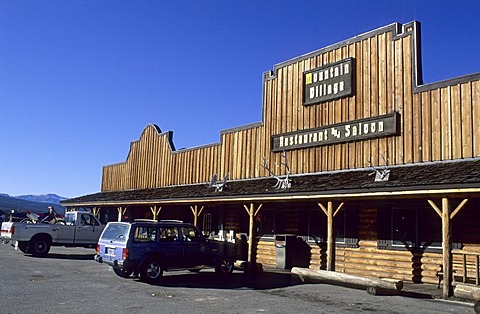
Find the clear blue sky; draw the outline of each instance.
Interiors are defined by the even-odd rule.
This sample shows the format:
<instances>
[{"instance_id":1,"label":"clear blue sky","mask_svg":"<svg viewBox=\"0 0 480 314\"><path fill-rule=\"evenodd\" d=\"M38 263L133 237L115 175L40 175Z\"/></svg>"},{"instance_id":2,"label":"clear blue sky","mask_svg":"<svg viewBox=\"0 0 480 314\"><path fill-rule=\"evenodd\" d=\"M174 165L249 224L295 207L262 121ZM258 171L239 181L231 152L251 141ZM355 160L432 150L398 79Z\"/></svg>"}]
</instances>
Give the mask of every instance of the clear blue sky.
<instances>
[{"instance_id":1,"label":"clear blue sky","mask_svg":"<svg viewBox=\"0 0 480 314\"><path fill-rule=\"evenodd\" d=\"M146 126L151 123L157 124L163 131L173 130L176 149L218 142L221 130L261 121L262 74L278 63L395 22L405 23L415 20L422 22L422 39L424 82L432 82L472 73L480 72L480 21L480 1L293 1L152 1L55 0L29 1L0 0L0 192L12 195L55 193L69 198L100 191L102 166L125 161L131 141L138 139Z\"/></svg>"}]
</instances>

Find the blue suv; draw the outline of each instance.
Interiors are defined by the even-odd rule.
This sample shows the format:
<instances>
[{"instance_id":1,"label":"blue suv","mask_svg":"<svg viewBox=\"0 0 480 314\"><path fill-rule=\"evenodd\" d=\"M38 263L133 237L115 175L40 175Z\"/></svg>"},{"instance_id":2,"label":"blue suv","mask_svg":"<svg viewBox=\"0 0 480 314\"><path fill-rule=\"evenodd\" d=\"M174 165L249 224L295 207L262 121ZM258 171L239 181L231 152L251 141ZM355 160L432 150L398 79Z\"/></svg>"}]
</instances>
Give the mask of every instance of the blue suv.
<instances>
[{"instance_id":1,"label":"blue suv","mask_svg":"<svg viewBox=\"0 0 480 314\"><path fill-rule=\"evenodd\" d=\"M100 237L97 246L95 260L100 263L105 263L113 267L114 272L119 276L127 278L133 273L140 274L140 279L146 282L155 283L159 281L164 271L188 269L195 272L206 267L215 268L216 272L223 275L232 273L235 261L234 256L229 256L228 251L225 246L229 243L220 242L206 239L194 225L177 221L143 221L130 222L109 222Z\"/></svg>"}]
</instances>

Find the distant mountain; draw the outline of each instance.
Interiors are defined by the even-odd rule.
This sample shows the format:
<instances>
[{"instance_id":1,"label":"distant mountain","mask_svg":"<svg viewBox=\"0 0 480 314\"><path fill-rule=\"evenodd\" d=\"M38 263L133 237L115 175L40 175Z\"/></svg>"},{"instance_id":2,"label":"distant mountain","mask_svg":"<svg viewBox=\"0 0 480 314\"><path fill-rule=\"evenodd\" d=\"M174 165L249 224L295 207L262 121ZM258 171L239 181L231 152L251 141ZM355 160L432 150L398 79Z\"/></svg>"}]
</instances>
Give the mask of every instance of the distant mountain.
<instances>
[{"instance_id":1,"label":"distant mountain","mask_svg":"<svg viewBox=\"0 0 480 314\"><path fill-rule=\"evenodd\" d=\"M60 205L60 202L67 199L67 198L59 196L55 194L45 194L43 195L25 195L15 196L15 198L34 202L47 203L52 203Z\"/></svg>"},{"instance_id":2,"label":"distant mountain","mask_svg":"<svg viewBox=\"0 0 480 314\"><path fill-rule=\"evenodd\" d=\"M49 206L53 206L58 213L62 214L65 212L65 208L59 204L59 199L65 199L58 196L55 201L55 197L51 197L52 202L45 202L31 201L11 196L7 194L0 194L0 213L9 213L13 210L18 211L30 211L39 213L43 213L47 212ZM41 196L39 196L41 200ZM43 198L44 199L48 198Z\"/></svg>"}]
</instances>

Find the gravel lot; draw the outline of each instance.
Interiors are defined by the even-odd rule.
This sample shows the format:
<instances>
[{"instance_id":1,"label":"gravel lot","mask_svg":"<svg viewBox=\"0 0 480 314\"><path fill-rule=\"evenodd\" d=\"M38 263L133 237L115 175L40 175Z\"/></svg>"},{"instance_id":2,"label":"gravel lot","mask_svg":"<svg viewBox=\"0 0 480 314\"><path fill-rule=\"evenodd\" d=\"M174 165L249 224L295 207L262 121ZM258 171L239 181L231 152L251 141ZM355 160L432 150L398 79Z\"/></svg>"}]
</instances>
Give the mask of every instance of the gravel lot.
<instances>
[{"instance_id":1,"label":"gravel lot","mask_svg":"<svg viewBox=\"0 0 480 314\"><path fill-rule=\"evenodd\" d=\"M296 277L285 273L265 272L254 279L249 279L241 272L235 271L230 280L222 280L209 269L199 273L181 272L166 272L160 285L148 285L135 278L124 279L116 276L106 265L99 264L93 261L94 249L52 247L50 255L45 258L36 258L14 250L10 245L0 244L0 291L1 295L0 308L2 313L128 313L137 312L148 313L333 313L358 312L399 313L474 313L472 304L399 296L369 296L365 291L323 284L304 284Z\"/></svg>"}]
</instances>

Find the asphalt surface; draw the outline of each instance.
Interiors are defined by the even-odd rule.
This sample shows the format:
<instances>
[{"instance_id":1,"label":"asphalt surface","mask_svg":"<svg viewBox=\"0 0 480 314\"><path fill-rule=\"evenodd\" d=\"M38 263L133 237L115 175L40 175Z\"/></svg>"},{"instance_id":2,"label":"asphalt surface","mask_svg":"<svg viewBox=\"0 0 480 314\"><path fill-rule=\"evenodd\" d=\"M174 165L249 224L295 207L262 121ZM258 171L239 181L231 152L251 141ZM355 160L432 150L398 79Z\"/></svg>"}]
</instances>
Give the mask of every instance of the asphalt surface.
<instances>
[{"instance_id":1,"label":"asphalt surface","mask_svg":"<svg viewBox=\"0 0 480 314\"><path fill-rule=\"evenodd\" d=\"M250 277L239 271L235 271L229 279L219 278L212 270L203 270L199 273L182 272L166 272L161 283L157 285L146 284L133 277L126 279L116 276L107 265L99 264L93 260L94 250L79 248L52 248L50 255L44 258L36 258L14 250L10 245L0 244L0 310L1 314L12 313L124 313L140 312L145 313L341 313L364 312L393 313L474 313L473 304L439 300L423 294L411 294L407 296L372 296L362 290L323 284L305 284L297 277L289 274L266 271L255 277Z\"/></svg>"}]
</instances>

